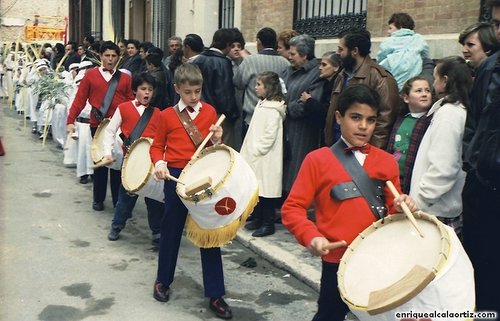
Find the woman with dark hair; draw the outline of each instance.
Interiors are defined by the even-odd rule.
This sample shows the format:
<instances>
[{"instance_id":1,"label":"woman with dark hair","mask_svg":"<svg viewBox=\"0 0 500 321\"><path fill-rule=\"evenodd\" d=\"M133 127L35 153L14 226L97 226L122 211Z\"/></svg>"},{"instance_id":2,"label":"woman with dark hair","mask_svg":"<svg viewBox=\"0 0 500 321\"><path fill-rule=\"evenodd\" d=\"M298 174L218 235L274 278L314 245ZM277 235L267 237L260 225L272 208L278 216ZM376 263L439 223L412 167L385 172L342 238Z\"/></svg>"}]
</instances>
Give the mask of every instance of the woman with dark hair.
<instances>
[{"instance_id":1,"label":"woman with dark hair","mask_svg":"<svg viewBox=\"0 0 500 321\"><path fill-rule=\"evenodd\" d=\"M127 50L127 40L125 39L119 39L117 43L120 49L120 56L117 68L122 68L122 67L125 63L127 60L129 56Z\"/></svg>"},{"instance_id":2,"label":"woman with dark hair","mask_svg":"<svg viewBox=\"0 0 500 321\"><path fill-rule=\"evenodd\" d=\"M426 116L433 115L432 121L424 135L418 149L411 178L410 195L417 202L418 208L434 215L440 220L454 228L459 236L462 225L462 199L461 195L465 181L465 173L462 169L462 143L467 113L466 109L470 104L469 93L472 87L472 79L469 68L462 57L453 56L439 60L434 71L434 89L439 99L431 107Z\"/></svg>"},{"instance_id":3,"label":"woman with dark hair","mask_svg":"<svg viewBox=\"0 0 500 321\"><path fill-rule=\"evenodd\" d=\"M141 66L143 61L142 60L140 55L139 54L139 50L140 42L137 40L133 39L129 39L127 42L127 52L129 56L129 57L122 67L123 68L128 70L134 75L140 72Z\"/></svg>"},{"instance_id":4,"label":"woman with dark hair","mask_svg":"<svg viewBox=\"0 0 500 321\"><path fill-rule=\"evenodd\" d=\"M317 81L323 82L323 94L319 100L312 97L308 91L304 91L298 100L303 103L305 108L310 112L307 115L308 119L312 122L312 124L321 128L321 138L320 145L325 146L323 127L324 128L326 119L326 115L329 107L331 95L333 89L333 85L338 74L342 68L342 61L339 55L333 51L329 51L323 54L319 67L319 78Z\"/></svg>"},{"instance_id":5,"label":"woman with dark hair","mask_svg":"<svg viewBox=\"0 0 500 321\"><path fill-rule=\"evenodd\" d=\"M64 56L65 52L65 49L63 45L64 44L58 43L54 46L54 53L51 60L51 67L53 71L54 69L55 71L56 67Z\"/></svg>"}]
</instances>

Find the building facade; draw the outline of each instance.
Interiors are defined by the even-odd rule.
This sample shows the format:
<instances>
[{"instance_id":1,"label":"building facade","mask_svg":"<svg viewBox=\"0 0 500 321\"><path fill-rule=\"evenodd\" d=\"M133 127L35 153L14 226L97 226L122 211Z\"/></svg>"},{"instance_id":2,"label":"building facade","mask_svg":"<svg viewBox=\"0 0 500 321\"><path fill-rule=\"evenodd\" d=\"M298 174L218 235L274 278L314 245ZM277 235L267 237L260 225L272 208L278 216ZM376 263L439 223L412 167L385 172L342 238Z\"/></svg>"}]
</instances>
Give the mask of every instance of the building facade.
<instances>
[{"instance_id":1,"label":"building facade","mask_svg":"<svg viewBox=\"0 0 500 321\"><path fill-rule=\"evenodd\" d=\"M24 34L23 24L30 24L34 15L67 17L68 26L67 39L80 42L85 34L91 34L98 40L118 40L122 38L132 38L142 41L149 41L166 50L168 38L173 35L183 37L189 33L197 33L202 37L206 45L210 45L212 35L219 27L238 27L245 37L250 51L255 51L255 33L264 26L271 27L278 31L285 29L295 29L302 33L312 34L317 40L316 55L321 55L324 51L336 49L339 34L343 31L359 27L365 28L371 32L373 39L372 52L377 52L379 44L385 37L389 16L395 12L408 12L416 22L416 30L426 38L430 46L432 58L437 58L454 54L460 54L460 47L457 40L459 32L469 25L481 19L487 19L488 14L483 7L484 0L286 0L193 0L189 1L175 0L76 0L60 1L54 0L18 2L5 0L0 2L0 14L1 20L0 41L13 41Z\"/></svg>"}]
</instances>

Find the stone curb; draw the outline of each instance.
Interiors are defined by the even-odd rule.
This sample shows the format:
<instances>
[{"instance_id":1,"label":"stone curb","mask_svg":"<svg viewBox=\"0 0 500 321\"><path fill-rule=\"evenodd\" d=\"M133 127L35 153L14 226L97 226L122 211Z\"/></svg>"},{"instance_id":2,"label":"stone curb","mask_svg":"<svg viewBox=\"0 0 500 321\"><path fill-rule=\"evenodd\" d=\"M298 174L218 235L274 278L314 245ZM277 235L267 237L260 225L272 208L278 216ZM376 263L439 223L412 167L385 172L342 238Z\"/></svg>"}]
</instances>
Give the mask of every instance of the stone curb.
<instances>
[{"instance_id":1,"label":"stone curb","mask_svg":"<svg viewBox=\"0 0 500 321\"><path fill-rule=\"evenodd\" d=\"M321 271L318 271L317 267L303 262L304 260L293 254L293 251L288 251L272 242L268 241L269 237L258 238L252 237L248 231L241 229L236 236L236 240L248 248L255 252L260 256L274 265L285 270L295 277L309 286L316 291L319 292L320 285Z\"/></svg>"}]
</instances>

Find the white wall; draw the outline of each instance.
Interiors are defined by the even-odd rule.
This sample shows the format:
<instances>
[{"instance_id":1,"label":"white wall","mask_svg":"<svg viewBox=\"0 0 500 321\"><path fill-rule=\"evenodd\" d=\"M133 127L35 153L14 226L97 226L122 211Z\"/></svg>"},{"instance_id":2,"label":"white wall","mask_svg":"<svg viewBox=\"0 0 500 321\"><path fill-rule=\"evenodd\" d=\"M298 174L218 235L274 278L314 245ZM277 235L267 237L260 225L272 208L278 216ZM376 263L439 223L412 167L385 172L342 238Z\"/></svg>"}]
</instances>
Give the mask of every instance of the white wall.
<instances>
[{"instance_id":1,"label":"white wall","mask_svg":"<svg viewBox=\"0 0 500 321\"><path fill-rule=\"evenodd\" d=\"M219 0L178 0L176 3L176 24L175 28L177 36L184 38L187 34L192 33L198 34L203 39L204 43L207 48L211 43L213 34L218 28L218 10Z\"/></svg>"}]
</instances>

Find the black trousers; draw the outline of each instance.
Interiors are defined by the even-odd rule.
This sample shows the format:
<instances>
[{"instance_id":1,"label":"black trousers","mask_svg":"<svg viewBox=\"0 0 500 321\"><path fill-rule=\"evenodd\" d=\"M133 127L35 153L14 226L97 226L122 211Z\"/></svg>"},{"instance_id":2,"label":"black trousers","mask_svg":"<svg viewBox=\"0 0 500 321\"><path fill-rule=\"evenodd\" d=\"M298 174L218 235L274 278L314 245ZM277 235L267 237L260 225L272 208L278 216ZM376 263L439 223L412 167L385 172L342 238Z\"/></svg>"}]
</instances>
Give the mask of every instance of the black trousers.
<instances>
[{"instance_id":1,"label":"black trousers","mask_svg":"<svg viewBox=\"0 0 500 321\"><path fill-rule=\"evenodd\" d=\"M498 296L498 292L500 288L500 261L498 249L500 242L500 191L489 188L481 183L473 170L468 172L462 195L463 203L463 245L473 265L475 277L476 297L476 311L495 311L500 312L500 300Z\"/></svg>"},{"instance_id":2,"label":"black trousers","mask_svg":"<svg viewBox=\"0 0 500 321\"><path fill-rule=\"evenodd\" d=\"M94 170L93 179L93 202L104 202L106 197L108 177L108 171L110 178L110 185L112 197L113 206L116 206L118 199L118 195L121 182L121 170L116 170L110 169L107 167L100 167ZM97 129L97 128L91 127L91 132L93 138Z\"/></svg>"},{"instance_id":3,"label":"black trousers","mask_svg":"<svg viewBox=\"0 0 500 321\"><path fill-rule=\"evenodd\" d=\"M318 310L312 321L343 321L349 309L347 305L342 300L338 288L337 273L339 264L331 263L323 261L322 264L322 271L319 297L318 302Z\"/></svg>"},{"instance_id":4,"label":"black trousers","mask_svg":"<svg viewBox=\"0 0 500 321\"><path fill-rule=\"evenodd\" d=\"M171 180L167 180L164 185L165 197L165 210L161 225L160 248L159 252L157 280L165 286L169 287L174 280L176 265L182 236L188 211L175 191L176 189L176 183ZM222 259L220 247L212 248L200 248L202 272L205 297L216 298L224 296L225 292ZM170 174L175 177L179 177L182 169L173 168L169 168Z\"/></svg>"}]
</instances>

